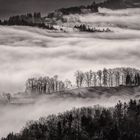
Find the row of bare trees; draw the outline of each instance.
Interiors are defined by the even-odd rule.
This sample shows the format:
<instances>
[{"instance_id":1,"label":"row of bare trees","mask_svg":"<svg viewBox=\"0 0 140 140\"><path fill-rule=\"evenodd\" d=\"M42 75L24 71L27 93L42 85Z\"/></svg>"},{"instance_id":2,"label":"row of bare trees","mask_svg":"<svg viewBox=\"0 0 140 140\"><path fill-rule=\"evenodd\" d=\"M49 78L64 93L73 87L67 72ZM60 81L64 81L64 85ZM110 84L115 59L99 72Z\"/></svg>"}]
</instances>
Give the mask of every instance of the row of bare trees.
<instances>
[{"instance_id":1,"label":"row of bare trees","mask_svg":"<svg viewBox=\"0 0 140 140\"><path fill-rule=\"evenodd\" d=\"M26 81L26 89L29 93L30 90L30 92L45 93L49 94L55 92L60 91L64 91L62 90L67 89L71 87L71 82L69 80L65 80L65 82L64 82L60 80L59 80L57 75L53 76L55 77L43 77L35 78L31 78Z\"/></svg>"},{"instance_id":2,"label":"row of bare trees","mask_svg":"<svg viewBox=\"0 0 140 140\"><path fill-rule=\"evenodd\" d=\"M139 86L140 84L140 71L136 69L132 68L120 68L108 69L104 68L103 70L98 70L97 72L91 71L93 70L86 71L88 72L76 71L75 76L76 86L77 87L79 88L84 87L109 87L128 86ZM26 85L26 90L31 92L44 93L50 94L51 93L61 91L68 89L70 89L75 86L73 86L71 81L69 80L67 80L63 81L59 80L57 75L53 76L55 77L47 77L31 78L27 80Z\"/></svg>"},{"instance_id":3,"label":"row of bare trees","mask_svg":"<svg viewBox=\"0 0 140 140\"><path fill-rule=\"evenodd\" d=\"M76 81L76 85L78 88L81 87L89 87L94 86L94 87L98 86L111 87L122 86L120 85L127 86L136 86L140 85L140 71L133 68L122 68L108 69L104 68L103 70L99 70L96 72L94 72L91 70L87 72L77 71L75 74Z\"/></svg>"}]
</instances>

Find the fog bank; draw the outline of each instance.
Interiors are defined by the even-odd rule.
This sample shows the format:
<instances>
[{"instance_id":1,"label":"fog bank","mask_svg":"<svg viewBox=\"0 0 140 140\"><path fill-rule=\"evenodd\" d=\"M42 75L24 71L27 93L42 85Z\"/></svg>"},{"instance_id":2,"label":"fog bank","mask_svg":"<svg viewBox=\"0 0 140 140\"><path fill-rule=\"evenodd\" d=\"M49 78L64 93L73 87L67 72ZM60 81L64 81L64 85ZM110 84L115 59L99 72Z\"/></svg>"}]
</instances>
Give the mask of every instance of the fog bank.
<instances>
[{"instance_id":1,"label":"fog bank","mask_svg":"<svg viewBox=\"0 0 140 140\"><path fill-rule=\"evenodd\" d=\"M47 75L52 76L58 74L62 80L63 79L68 78L73 81L74 71L79 70L85 71L91 69L95 70L104 68L105 67L110 68L122 66L139 68L140 62L138 61L140 58L140 53L139 49L140 41L140 10L136 9L114 10L114 11L106 9L100 9L100 13L98 14L76 15L79 21L82 23L92 24L93 27L108 27L114 32L104 33L84 33L72 32L66 33L49 31L41 29L29 27L21 27L13 26L9 27L5 26L0 26L0 88L0 92L4 91L11 92L16 92L20 90L24 90L24 86L26 79L35 75Z\"/></svg>"}]
</instances>

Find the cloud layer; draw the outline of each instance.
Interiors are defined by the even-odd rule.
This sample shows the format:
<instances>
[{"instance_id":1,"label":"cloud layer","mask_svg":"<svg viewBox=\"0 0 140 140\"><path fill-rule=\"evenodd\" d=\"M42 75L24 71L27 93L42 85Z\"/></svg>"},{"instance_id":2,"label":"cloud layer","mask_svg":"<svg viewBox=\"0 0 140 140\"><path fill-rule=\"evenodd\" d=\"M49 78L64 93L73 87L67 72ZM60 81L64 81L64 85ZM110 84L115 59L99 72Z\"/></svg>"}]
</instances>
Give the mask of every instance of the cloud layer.
<instances>
[{"instance_id":1,"label":"cloud layer","mask_svg":"<svg viewBox=\"0 0 140 140\"><path fill-rule=\"evenodd\" d=\"M80 22L87 22L87 23L97 27L109 27L114 31L110 33L96 33L92 34L82 33L72 33L74 32L66 33L50 32L46 30L28 27L4 27L0 26L0 87L0 91L15 91L23 90L25 81L27 78L33 76L34 74L47 75L52 75L56 74L60 75L60 79L70 78L68 79L73 79L74 72L78 69L83 70L93 69L94 70L99 69L105 67L110 67L127 66L139 68L140 62L138 61L140 58L140 27L140 9L133 9L119 10L113 11L105 9L101 9L99 14L94 14L82 16L79 16Z\"/></svg>"}]
</instances>

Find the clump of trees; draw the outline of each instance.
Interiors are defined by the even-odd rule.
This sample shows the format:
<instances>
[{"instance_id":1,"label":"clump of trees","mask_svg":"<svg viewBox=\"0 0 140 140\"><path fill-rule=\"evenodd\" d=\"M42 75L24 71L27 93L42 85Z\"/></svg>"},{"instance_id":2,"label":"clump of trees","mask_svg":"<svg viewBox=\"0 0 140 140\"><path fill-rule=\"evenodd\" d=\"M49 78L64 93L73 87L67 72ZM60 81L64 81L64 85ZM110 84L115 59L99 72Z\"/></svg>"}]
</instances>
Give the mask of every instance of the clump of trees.
<instances>
[{"instance_id":1,"label":"clump of trees","mask_svg":"<svg viewBox=\"0 0 140 140\"><path fill-rule=\"evenodd\" d=\"M47 29L54 30L55 28L51 25L46 25L43 18L41 17L41 13L35 13L37 12L33 13L35 14L29 13L25 15L19 15L10 17L8 20L0 21L0 25L16 25L29 26L33 26L42 28Z\"/></svg>"},{"instance_id":2,"label":"clump of trees","mask_svg":"<svg viewBox=\"0 0 140 140\"><path fill-rule=\"evenodd\" d=\"M90 12L98 12L98 3L97 5L94 1L91 5L85 6L78 6L80 7L76 6L78 7L63 8L58 10L60 13L61 11L63 15L75 14L79 14L83 13L84 10L88 10Z\"/></svg>"},{"instance_id":3,"label":"clump of trees","mask_svg":"<svg viewBox=\"0 0 140 140\"><path fill-rule=\"evenodd\" d=\"M43 93L48 94L56 92L66 90L64 89L69 89L71 86L71 82L69 80L65 80L64 82L60 80L59 80L57 75L53 76L55 77L45 77L33 78L29 78L26 82L26 91L35 93Z\"/></svg>"},{"instance_id":4,"label":"clump of trees","mask_svg":"<svg viewBox=\"0 0 140 140\"><path fill-rule=\"evenodd\" d=\"M37 121L32 121L28 122L26 126L21 132L17 134L11 133L5 138L2 138L2 140L139 140L140 138L140 101L132 100L131 99L129 103L122 103L120 100L115 107L111 108L103 108L99 106L89 107L85 108L85 107L68 111L58 115L51 115L46 118L41 118Z\"/></svg>"},{"instance_id":5,"label":"clump of trees","mask_svg":"<svg viewBox=\"0 0 140 140\"><path fill-rule=\"evenodd\" d=\"M88 26L84 24L80 24L82 25L76 25L73 27L79 30L79 31L86 32L93 32L91 33L98 32L110 32L112 31L108 28L104 29L98 29L91 27Z\"/></svg>"},{"instance_id":6,"label":"clump of trees","mask_svg":"<svg viewBox=\"0 0 140 140\"><path fill-rule=\"evenodd\" d=\"M9 93L4 93L0 94L0 102L5 103L10 103L12 99L12 95Z\"/></svg>"},{"instance_id":7,"label":"clump of trees","mask_svg":"<svg viewBox=\"0 0 140 140\"><path fill-rule=\"evenodd\" d=\"M124 6L125 0L116 0L118 1L114 0L107 0L105 1L101 3L100 2L100 7L113 8L118 9L119 8L123 8L125 5Z\"/></svg>"},{"instance_id":8,"label":"clump of trees","mask_svg":"<svg viewBox=\"0 0 140 140\"><path fill-rule=\"evenodd\" d=\"M41 13L37 13L31 14L33 13L28 13L25 15L18 15L9 17L9 19L8 20L4 20L1 24L8 25L31 25L38 24L42 24L43 22L41 15Z\"/></svg>"},{"instance_id":9,"label":"clump of trees","mask_svg":"<svg viewBox=\"0 0 140 140\"><path fill-rule=\"evenodd\" d=\"M114 9L127 8L130 7L128 8L133 7L139 7L139 4L138 3L140 2L139 0L107 0L102 2L98 5L101 7L111 8ZM135 4L136 2L137 4Z\"/></svg>"},{"instance_id":10,"label":"clump of trees","mask_svg":"<svg viewBox=\"0 0 140 140\"><path fill-rule=\"evenodd\" d=\"M99 70L96 72L95 72L91 70L87 72L77 71L75 74L75 79L77 87L90 87L94 86L94 87L98 86L111 87L124 86L139 86L140 84L140 71L136 69L132 68L122 68L108 69L104 68L103 70Z\"/></svg>"},{"instance_id":11,"label":"clump of trees","mask_svg":"<svg viewBox=\"0 0 140 140\"><path fill-rule=\"evenodd\" d=\"M61 18L60 17L62 18L63 15L78 14L82 14L83 13L84 14L86 12L90 13L93 12L98 12L98 3L97 5L94 1L91 5L85 6L79 6L66 8L62 8L55 11L56 12L49 13L47 17L50 18L59 18L57 17Z\"/></svg>"},{"instance_id":12,"label":"clump of trees","mask_svg":"<svg viewBox=\"0 0 140 140\"><path fill-rule=\"evenodd\" d=\"M91 5L85 6L78 6L66 8L62 8L54 11L54 12L48 14L47 17L41 17L41 13L40 12L36 12L32 14L33 13L29 13L22 15L12 16L7 20L1 21L0 19L0 25L19 25L30 26L34 26L47 29L52 30L56 30L56 28L54 28L53 24L56 24L56 20L62 20L64 22L66 21L63 19L63 15L78 14L90 13L94 12L98 12L98 3L97 5L94 1ZM47 25L44 23L48 23Z\"/></svg>"}]
</instances>

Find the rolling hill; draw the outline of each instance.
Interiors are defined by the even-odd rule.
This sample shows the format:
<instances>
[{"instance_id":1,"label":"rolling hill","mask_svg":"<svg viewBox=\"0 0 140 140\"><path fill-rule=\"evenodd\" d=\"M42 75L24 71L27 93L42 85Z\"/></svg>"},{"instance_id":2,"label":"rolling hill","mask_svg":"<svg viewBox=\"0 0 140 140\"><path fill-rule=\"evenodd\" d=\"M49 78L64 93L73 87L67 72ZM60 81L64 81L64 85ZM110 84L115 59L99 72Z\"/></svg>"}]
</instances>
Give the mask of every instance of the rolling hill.
<instances>
[{"instance_id":1,"label":"rolling hill","mask_svg":"<svg viewBox=\"0 0 140 140\"><path fill-rule=\"evenodd\" d=\"M135 87L131 87L121 86L119 87L87 87L79 88L68 90L56 92L49 94L44 95L46 94L34 93L30 94L25 92L26 93L21 93L13 95L10 100L9 102L6 97L2 97L0 100L0 104L4 104L8 103L15 105L20 104L18 105L27 104L33 104L37 102L38 102L39 99L43 97L44 98L53 97L57 98L61 98L70 99L68 98L74 99L78 98L85 99L105 99L117 98L118 100L125 99L140 99L140 88L139 86Z\"/></svg>"}]
</instances>

